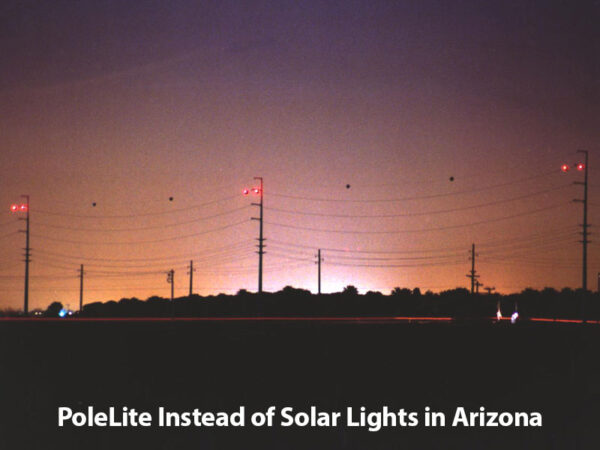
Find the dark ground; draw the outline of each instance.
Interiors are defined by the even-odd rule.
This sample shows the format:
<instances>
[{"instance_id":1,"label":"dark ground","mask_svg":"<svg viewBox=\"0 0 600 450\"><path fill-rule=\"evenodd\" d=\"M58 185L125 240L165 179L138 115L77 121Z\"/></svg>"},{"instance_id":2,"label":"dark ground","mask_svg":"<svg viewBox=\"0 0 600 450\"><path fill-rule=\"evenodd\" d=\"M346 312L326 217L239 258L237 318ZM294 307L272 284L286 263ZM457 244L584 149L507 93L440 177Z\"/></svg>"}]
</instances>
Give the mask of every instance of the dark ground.
<instances>
[{"instance_id":1,"label":"dark ground","mask_svg":"<svg viewBox=\"0 0 600 450\"><path fill-rule=\"evenodd\" d=\"M423 448L498 449L597 449L600 436L600 364L598 350L600 326L542 324L520 325L481 323L443 324L375 324L292 322L92 322L0 322L0 449L342 449L419 449ZM159 405L171 410L233 411L244 405L247 411L263 410L271 405L306 410L313 404L326 411L345 411L346 406L416 410L421 414L425 406L451 414L458 405L477 411L481 405L489 411L542 411L543 428L387 428L375 433L353 428L219 429L212 428L146 429L57 428L57 408L62 405L83 410L90 404L97 409L126 406L155 413Z\"/></svg>"}]
</instances>

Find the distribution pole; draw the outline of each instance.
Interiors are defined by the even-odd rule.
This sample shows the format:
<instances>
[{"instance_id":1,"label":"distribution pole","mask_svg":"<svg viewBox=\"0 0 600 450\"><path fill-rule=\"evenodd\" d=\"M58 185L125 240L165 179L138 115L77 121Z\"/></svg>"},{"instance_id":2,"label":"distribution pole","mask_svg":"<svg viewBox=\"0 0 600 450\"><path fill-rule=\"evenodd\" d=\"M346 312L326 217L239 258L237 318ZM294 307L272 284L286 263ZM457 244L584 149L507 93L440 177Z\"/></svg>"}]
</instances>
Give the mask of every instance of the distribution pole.
<instances>
[{"instance_id":1,"label":"distribution pole","mask_svg":"<svg viewBox=\"0 0 600 450\"><path fill-rule=\"evenodd\" d=\"M189 295L191 298L193 291L193 274L194 270L193 265L193 260L190 260L189 273Z\"/></svg>"},{"instance_id":2,"label":"distribution pole","mask_svg":"<svg viewBox=\"0 0 600 450\"><path fill-rule=\"evenodd\" d=\"M171 301L173 301L174 297L174 271L172 268L171 270L167 272L167 282L171 284Z\"/></svg>"},{"instance_id":3,"label":"distribution pole","mask_svg":"<svg viewBox=\"0 0 600 450\"><path fill-rule=\"evenodd\" d=\"M471 269L470 274L466 275L467 277L471 279L471 294L475 294L475 284L477 278L480 276L476 274L475 265L475 260L476 256L475 249L475 245L473 242L472 247L470 260L471 258L472 265Z\"/></svg>"},{"instance_id":4,"label":"distribution pole","mask_svg":"<svg viewBox=\"0 0 600 450\"><path fill-rule=\"evenodd\" d=\"M258 292L262 294L263 288L263 266L264 244L265 239L263 237L263 177L254 177L254 179L260 181L259 196L260 194L260 202L251 204L255 206L259 206L259 218L252 218L252 220L259 220L259 235L258 242L259 240L258 249L259 260L258 273Z\"/></svg>"},{"instance_id":5,"label":"distribution pole","mask_svg":"<svg viewBox=\"0 0 600 450\"><path fill-rule=\"evenodd\" d=\"M323 260L321 256L321 249L318 249L317 261L318 267L318 293L320 296L321 292L321 263Z\"/></svg>"},{"instance_id":6,"label":"distribution pole","mask_svg":"<svg viewBox=\"0 0 600 450\"><path fill-rule=\"evenodd\" d=\"M24 296L24 314L28 316L29 292L29 264L31 260L30 237L30 219L29 208L30 199L29 195L22 195L26 200L26 229L25 231L26 235L25 260L25 273Z\"/></svg>"},{"instance_id":7,"label":"distribution pole","mask_svg":"<svg viewBox=\"0 0 600 450\"><path fill-rule=\"evenodd\" d=\"M84 266L85 265L81 264L79 273L80 277L80 287L79 308L80 315L83 309L83 295L84 275Z\"/></svg>"},{"instance_id":8,"label":"distribution pole","mask_svg":"<svg viewBox=\"0 0 600 450\"><path fill-rule=\"evenodd\" d=\"M584 189L584 195L582 200L580 199L574 200L583 203L583 221L582 225L583 230L582 232L583 238L580 242L582 243L582 289L587 292L587 245L590 241L588 239L588 229L589 225L587 220L588 192L588 150L577 150L577 153L583 153L585 156L583 169L584 171L584 182L576 182L574 184L583 185Z\"/></svg>"}]
</instances>

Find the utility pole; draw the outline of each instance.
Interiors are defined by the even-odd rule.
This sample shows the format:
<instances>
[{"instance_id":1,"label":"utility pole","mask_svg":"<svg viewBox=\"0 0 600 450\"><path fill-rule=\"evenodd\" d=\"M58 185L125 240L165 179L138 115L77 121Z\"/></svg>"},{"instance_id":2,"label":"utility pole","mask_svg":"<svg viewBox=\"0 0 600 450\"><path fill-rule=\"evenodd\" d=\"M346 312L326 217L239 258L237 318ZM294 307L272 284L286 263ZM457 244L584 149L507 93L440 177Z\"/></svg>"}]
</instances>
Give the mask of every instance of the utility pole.
<instances>
[{"instance_id":1,"label":"utility pole","mask_svg":"<svg viewBox=\"0 0 600 450\"><path fill-rule=\"evenodd\" d=\"M167 282L171 284L171 301L173 301L174 297L174 270L172 269L168 272L167 273Z\"/></svg>"},{"instance_id":2,"label":"utility pole","mask_svg":"<svg viewBox=\"0 0 600 450\"><path fill-rule=\"evenodd\" d=\"M79 307L80 315L83 309L83 295L84 275L84 266L85 265L81 264L79 273L80 277L80 286Z\"/></svg>"},{"instance_id":3,"label":"utility pole","mask_svg":"<svg viewBox=\"0 0 600 450\"><path fill-rule=\"evenodd\" d=\"M259 206L259 218L252 217L251 220L259 220L259 239L258 237L259 244L257 245L258 249L259 260L258 273L258 292L262 294L263 288L263 255L265 254L264 247L265 247L264 242L266 239L263 238L263 177L254 177L254 179L260 181L259 193L260 197L260 202L251 204L255 206Z\"/></svg>"},{"instance_id":4,"label":"utility pole","mask_svg":"<svg viewBox=\"0 0 600 450\"><path fill-rule=\"evenodd\" d=\"M29 209L30 199L29 195L21 195L26 201L26 216L24 220L26 221L26 228L25 232L26 236L25 259L25 273L24 296L24 314L28 316L29 294L29 265L31 261L30 236L30 218Z\"/></svg>"},{"instance_id":5,"label":"utility pole","mask_svg":"<svg viewBox=\"0 0 600 450\"><path fill-rule=\"evenodd\" d=\"M193 291L193 273L195 270L193 267L193 260L190 260L189 273L189 295L191 298Z\"/></svg>"},{"instance_id":6,"label":"utility pole","mask_svg":"<svg viewBox=\"0 0 600 450\"><path fill-rule=\"evenodd\" d=\"M471 294L475 294L475 284L477 278L480 276L476 274L475 265L475 260L476 256L475 249L475 245L473 242L472 246L470 259L472 263L471 268L470 274L465 275L471 279ZM479 283L478 279L476 283Z\"/></svg>"},{"instance_id":7,"label":"utility pole","mask_svg":"<svg viewBox=\"0 0 600 450\"><path fill-rule=\"evenodd\" d=\"M484 287L484 290L486 290L489 296L495 289L495 287L491 287L487 286L489 287Z\"/></svg>"},{"instance_id":8,"label":"utility pole","mask_svg":"<svg viewBox=\"0 0 600 450\"><path fill-rule=\"evenodd\" d=\"M588 192L588 150L577 150L577 153L583 153L585 157L584 160L583 167L581 167L581 163L577 165L577 168L584 171L584 182L574 182L574 184L583 185L584 189L584 194L583 199L575 199L574 202L581 202L583 205L583 222L581 225L583 229L582 234L584 238L580 241L582 244L582 287L583 291L587 291L587 245L590 241L588 239L588 229L589 225L587 220Z\"/></svg>"},{"instance_id":9,"label":"utility pole","mask_svg":"<svg viewBox=\"0 0 600 450\"><path fill-rule=\"evenodd\" d=\"M476 289L475 293L478 294L479 294L479 287L483 286L483 282L482 284L479 280L476 280L475 283L475 289Z\"/></svg>"},{"instance_id":10,"label":"utility pole","mask_svg":"<svg viewBox=\"0 0 600 450\"><path fill-rule=\"evenodd\" d=\"M318 269L318 293L320 296L321 292L321 263L323 260L321 256L321 249L318 249L317 259Z\"/></svg>"},{"instance_id":11,"label":"utility pole","mask_svg":"<svg viewBox=\"0 0 600 450\"><path fill-rule=\"evenodd\" d=\"M26 233L26 244L24 257L25 267L24 301L24 315L28 315L28 308L29 300L28 302L29 292L29 264L31 261L30 234L30 224L29 205L30 199L29 195L21 195L27 202L18 204L12 204L10 208L11 213L19 213L26 212L26 218L19 218L19 220L26 220L26 229L18 231Z\"/></svg>"}]
</instances>

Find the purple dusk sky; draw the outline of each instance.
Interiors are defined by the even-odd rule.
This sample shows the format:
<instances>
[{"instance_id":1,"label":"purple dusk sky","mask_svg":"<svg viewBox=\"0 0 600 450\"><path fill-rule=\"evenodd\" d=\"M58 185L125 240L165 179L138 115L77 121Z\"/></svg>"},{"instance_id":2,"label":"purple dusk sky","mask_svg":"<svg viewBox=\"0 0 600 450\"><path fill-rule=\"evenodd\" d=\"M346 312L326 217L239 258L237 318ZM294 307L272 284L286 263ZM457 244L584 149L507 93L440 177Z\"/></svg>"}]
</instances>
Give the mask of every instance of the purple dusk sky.
<instances>
[{"instance_id":1,"label":"purple dusk sky","mask_svg":"<svg viewBox=\"0 0 600 450\"><path fill-rule=\"evenodd\" d=\"M202 295L256 288L258 223L254 197L242 195L242 189L255 186L253 177L264 177L265 290L274 291L288 285L316 291L316 251L323 248L323 291L334 292L349 284L386 293L396 286L438 291L468 285L470 244L477 245L477 269L483 283L505 293L530 288L581 286L581 204L571 200L581 198L583 174L574 169L562 174L560 164L580 162L576 149L589 150L589 222L598 224L600 119L600 1L204 1L5 1L0 6L1 203L5 209L0 218L0 308L22 308L24 225L8 208L25 194L31 195L31 309L59 301L77 308L79 295L78 268L85 264L85 302L170 294L165 272L174 268L176 295L188 294L187 264L194 259L194 291ZM589 287L594 289L600 264L597 242L589 246Z\"/></svg>"}]
</instances>

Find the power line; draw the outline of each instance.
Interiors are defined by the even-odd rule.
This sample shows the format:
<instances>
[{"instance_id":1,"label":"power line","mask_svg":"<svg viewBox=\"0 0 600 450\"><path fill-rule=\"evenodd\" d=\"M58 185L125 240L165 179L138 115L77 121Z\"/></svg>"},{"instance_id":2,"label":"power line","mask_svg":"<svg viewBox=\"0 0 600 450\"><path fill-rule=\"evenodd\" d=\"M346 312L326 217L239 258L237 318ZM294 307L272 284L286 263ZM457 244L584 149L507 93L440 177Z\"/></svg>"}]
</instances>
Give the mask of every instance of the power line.
<instances>
[{"instance_id":1,"label":"power line","mask_svg":"<svg viewBox=\"0 0 600 450\"><path fill-rule=\"evenodd\" d=\"M455 246L451 247L444 247L424 249L407 249L401 250L397 249L375 250L359 249L355 250L329 247L321 247L321 249L330 252L334 252L348 254L413 254L434 253L460 251L465 249L461 246ZM564 229L570 229L573 227L570 226L566 227L562 227L552 230L547 230L543 235L538 232L518 238L486 241L479 245L480 247L495 246L500 246L506 243L529 242L533 236L539 236L541 237L546 235L553 236L551 233L560 232ZM300 244L276 240L271 240L272 245L277 245L314 251L314 247Z\"/></svg>"},{"instance_id":2,"label":"power line","mask_svg":"<svg viewBox=\"0 0 600 450\"><path fill-rule=\"evenodd\" d=\"M0 234L0 239L2 239L14 236L20 233L18 232L20 231L16 231L1 235Z\"/></svg>"},{"instance_id":3,"label":"power line","mask_svg":"<svg viewBox=\"0 0 600 450\"><path fill-rule=\"evenodd\" d=\"M576 233L570 233L570 234L562 237L558 237L549 242L545 242L542 240L533 240L526 244L521 243L509 245L502 248L495 247L485 251L489 255L502 255L509 251L509 254L516 252L526 252L527 254L531 254L532 250L538 251L554 250L558 248L563 247L565 242L575 242Z\"/></svg>"},{"instance_id":4,"label":"power line","mask_svg":"<svg viewBox=\"0 0 600 450\"><path fill-rule=\"evenodd\" d=\"M387 261L410 260L421 260L454 258L463 254L461 253L452 253L448 254L427 256L398 256L390 257L368 256L357 256L353 255L349 256L343 255L337 255L333 254L328 257L328 261L345 260L370 261ZM273 245L275 249L295 252L292 250L287 249L284 247L278 247L277 243ZM300 254L309 258L309 254L305 253L296 252Z\"/></svg>"},{"instance_id":5,"label":"power line","mask_svg":"<svg viewBox=\"0 0 600 450\"><path fill-rule=\"evenodd\" d=\"M43 222L36 222L36 225L39 225L56 229L63 229L73 231L96 232L126 232L150 230L160 229L179 226L186 225L234 213L249 208L249 204L241 207L212 215L206 216L191 220L168 224L144 227L124 228L103 229L95 228L86 228L66 226L45 223Z\"/></svg>"},{"instance_id":6,"label":"power line","mask_svg":"<svg viewBox=\"0 0 600 450\"><path fill-rule=\"evenodd\" d=\"M315 202L332 202L355 203L380 203L406 201L429 199L481 192L501 187L510 186L520 183L529 181L537 177L529 177L521 179L488 186L452 192L447 192L417 196L385 199L368 199L364 200L358 199L351 199L308 197L283 194L273 193L269 192L271 196L291 199L312 201ZM546 176L550 174L547 173L539 176ZM551 173L557 172L556 171L550 172Z\"/></svg>"},{"instance_id":7,"label":"power line","mask_svg":"<svg viewBox=\"0 0 600 450\"><path fill-rule=\"evenodd\" d=\"M60 212L61 213L45 210L36 210L36 213L46 214L46 215L70 217L89 219L119 219L143 217L151 216L166 215L200 208L217 203L234 199L240 197L237 195L230 196L195 205L184 208L174 209L156 212L141 213L124 215L83 215Z\"/></svg>"},{"instance_id":8,"label":"power line","mask_svg":"<svg viewBox=\"0 0 600 450\"><path fill-rule=\"evenodd\" d=\"M400 183L352 183L352 186L364 188L381 187L404 187L407 185L425 185L430 186L434 184L448 183L446 180L442 180L435 178L437 179L431 179L415 181L408 181L404 180ZM506 175L506 169L498 169L500 170L487 171L483 174L479 173L475 175L468 175L460 176L460 180L468 180L483 176L487 177L488 175L499 174ZM543 172L536 173L528 178L530 179L535 179L548 176L556 173L557 162L552 162L547 164L548 168L552 167L553 168ZM334 184L332 183L320 184L311 183L311 187L324 188L340 187L339 183ZM600 169L591 169L594 170L600 170Z\"/></svg>"},{"instance_id":9,"label":"power line","mask_svg":"<svg viewBox=\"0 0 600 450\"><path fill-rule=\"evenodd\" d=\"M544 194L572 186L572 183L528 194L501 200L454 208L424 212L410 213L388 214L362 215L343 214L327 213L309 212L268 207L267 210L291 214L326 217L349 218L355 219L360 218L386 218L409 217L424 216L429 215L442 214L467 210L492 206L511 202Z\"/></svg>"},{"instance_id":10,"label":"power line","mask_svg":"<svg viewBox=\"0 0 600 450\"><path fill-rule=\"evenodd\" d=\"M0 227L8 226L13 225L14 225L18 224L18 220L11 220L6 222L0 223Z\"/></svg>"},{"instance_id":11,"label":"power line","mask_svg":"<svg viewBox=\"0 0 600 450\"><path fill-rule=\"evenodd\" d=\"M188 253L181 255L176 255L164 257L144 258L109 258L87 257L79 255L70 255L42 250L36 250L41 254L77 260L95 261L110 262L127 262L150 261L165 261L175 259L188 259L195 256L204 255L209 256L215 253L218 253L222 251L231 250L251 245L251 241L239 241L235 243L220 247L205 249L201 252L192 254Z\"/></svg>"},{"instance_id":12,"label":"power line","mask_svg":"<svg viewBox=\"0 0 600 450\"><path fill-rule=\"evenodd\" d=\"M111 263L113 264L99 264L94 262L88 263L88 267L101 268L129 269L142 268L161 267L172 264L173 262L182 261L182 258L173 258L173 259L145 264L124 264L126 265ZM229 253L221 255L214 255L201 259L197 259L197 261L210 261L213 266L224 264L234 261L238 261L252 257L250 252L253 248L249 247L245 249L240 250L246 250L246 254L239 251L236 253ZM66 260L49 256L42 255L41 260L53 262L55 261L59 263L74 264L74 261ZM216 257L221 257L217 261L212 259Z\"/></svg>"},{"instance_id":13,"label":"power line","mask_svg":"<svg viewBox=\"0 0 600 450\"><path fill-rule=\"evenodd\" d=\"M357 264L336 262L328 262L327 265L338 266L352 267L375 268L414 268L434 266L442 266L457 265L464 264L464 260L458 260L454 261L434 262L415 264L371 264L361 263Z\"/></svg>"},{"instance_id":14,"label":"power line","mask_svg":"<svg viewBox=\"0 0 600 450\"><path fill-rule=\"evenodd\" d=\"M100 242L96 242L71 240L55 238L49 236L34 234L32 236L43 239L46 239L50 241L89 245L123 245L146 244L171 241L189 238L223 230L249 222L247 220L243 220L235 223L199 232L186 235L160 239L136 241L122 241Z\"/></svg>"},{"instance_id":15,"label":"power line","mask_svg":"<svg viewBox=\"0 0 600 450\"><path fill-rule=\"evenodd\" d=\"M349 234L389 234L412 233L439 231L461 228L478 225L497 222L530 215L560 207L564 205L555 205L547 207L528 211L518 214L496 218L482 220L465 224L453 225L431 228L423 228L404 230L389 230L385 231L369 230L345 230L325 229L283 224L272 222L265 222L268 224L273 226L300 230L318 232Z\"/></svg>"}]
</instances>

